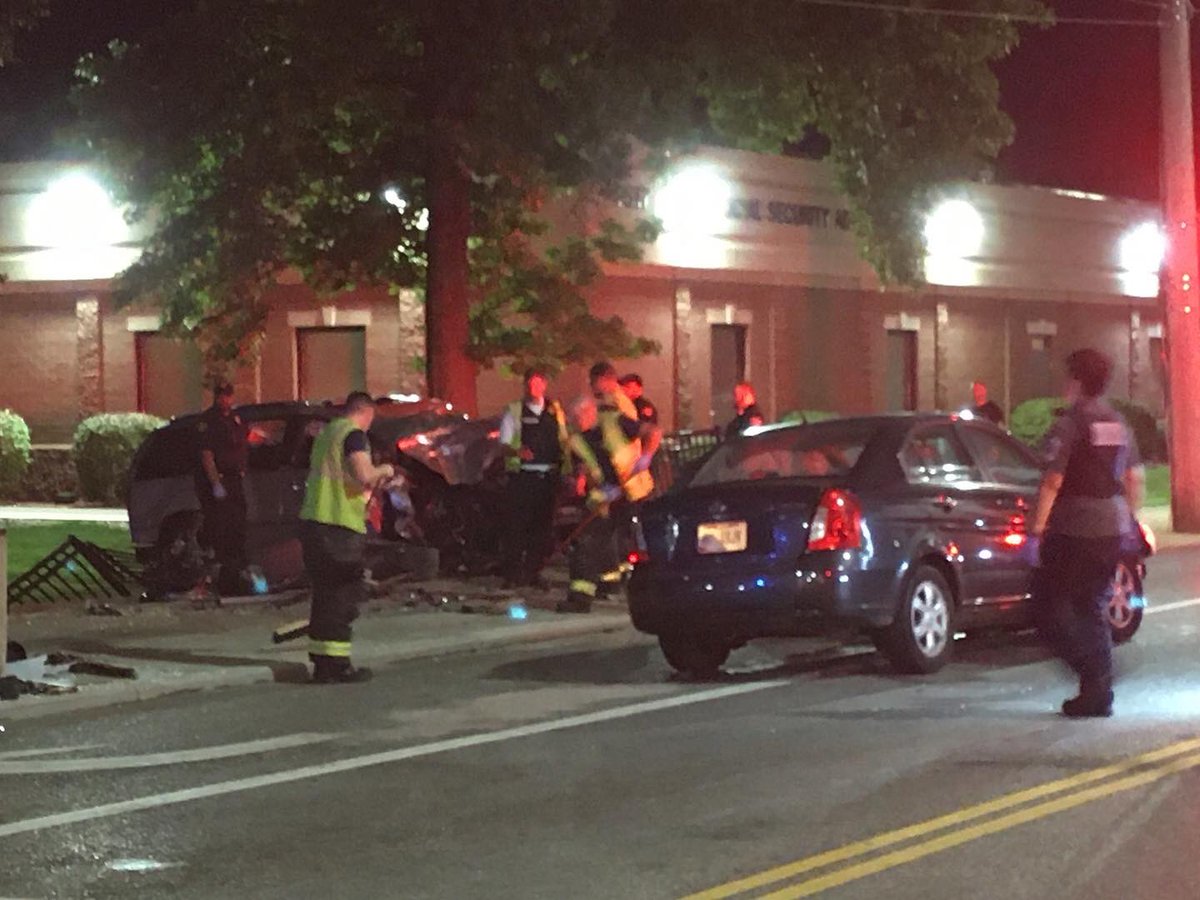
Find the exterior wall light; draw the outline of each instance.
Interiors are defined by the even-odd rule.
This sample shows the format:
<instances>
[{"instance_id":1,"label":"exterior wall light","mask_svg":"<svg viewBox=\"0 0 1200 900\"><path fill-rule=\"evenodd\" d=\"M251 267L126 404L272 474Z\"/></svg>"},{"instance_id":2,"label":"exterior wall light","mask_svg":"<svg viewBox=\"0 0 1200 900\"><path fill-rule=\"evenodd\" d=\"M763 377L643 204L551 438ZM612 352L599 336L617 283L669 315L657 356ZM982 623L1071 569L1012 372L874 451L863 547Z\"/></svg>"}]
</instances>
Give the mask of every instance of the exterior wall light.
<instances>
[{"instance_id":1,"label":"exterior wall light","mask_svg":"<svg viewBox=\"0 0 1200 900\"><path fill-rule=\"evenodd\" d=\"M1120 239L1119 248L1119 264L1121 269L1127 272L1148 273L1158 274L1164 261L1167 247L1166 238L1158 224L1154 222L1143 222L1127 231Z\"/></svg>"},{"instance_id":2,"label":"exterior wall light","mask_svg":"<svg viewBox=\"0 0 1200 900\"><path fill-rule=\"evenodd\" d=\"M972 286L981 283L980 267L972 258L978 256L982 248L985 232L984 220L978 210L965 199L949 199L940 203L927 216L923 233L926 245L925 278L931 284L950 286Z\"/></svg>"},{"instance_id":3,"label":"exterior wall light","mask_svg":"<svg viewBox=\"0 0 1200 900\"><path fill-rule=\"evenodd\" d=\"M72 172L55 181L43 192L34 197L30 203L25 221L27 242L32 247L63 249L90 249L107 247L127 241L129 230L121 212L103 187L85 172Z\"/></svg>"},{"instance_id":4,"label":"exterior wall light","mask_svg":"<svg viewBox=\"0 0 1200 900\"><path fill-rule=\"evenodd\" d=\"M726 229L728 212L733 191L731 184L718 167L709 164L695 163L684 166L669 175L653 193L651 199L651 212L662 222L664 230L669 233L700 235L711 235L721 233Z\"/></svg>"},{"instance_id":5,"label":"exterior wall light","mask_svg":"<svg viewBox=\"0 0 1200 900\"><path fill-rule=\"evenodd\" d=\"M985 230L983 218L976 208L968 201L961 199L945 200L934 208L926 219L924 234L928 256L936 258L963 259L978 255L982 247Z\"/></svg>"},{"instance_id":6,"label":"exterior wall light","mask_svg":"<svg viewBox=\"0 0 1200 900\"><path fill-rule=\"evenodd\" d=\"M1118 246L1118 256L1119 276L1125 295L1146 298L1158 297L1159 289L1159 273L1164 262L1167 249L1167 239L1158 223L1147 221L1132 227L1121 236Z\"/></svg>"}]
</instances>

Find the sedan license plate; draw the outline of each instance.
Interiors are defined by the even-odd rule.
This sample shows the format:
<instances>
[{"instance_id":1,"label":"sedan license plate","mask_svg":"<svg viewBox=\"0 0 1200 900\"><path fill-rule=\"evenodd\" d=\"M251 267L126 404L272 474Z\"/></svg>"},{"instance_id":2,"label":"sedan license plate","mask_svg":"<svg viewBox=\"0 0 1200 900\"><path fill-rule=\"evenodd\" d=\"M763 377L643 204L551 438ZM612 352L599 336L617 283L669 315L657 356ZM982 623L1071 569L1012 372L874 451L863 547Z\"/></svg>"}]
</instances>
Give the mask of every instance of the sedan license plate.
<instances>
[{"instance_id":1,"label":"sedan license plate","mask_svg":"<svg viewBox=\"0 0 1200 900\"><path fill-rule=\"evenodd\" d=\"M731 521L725 522L701 523L697 530L697 551L701 554L716 554L741 552L746 550L748 529L746 521Z\"/></svg>"}]
</instances>

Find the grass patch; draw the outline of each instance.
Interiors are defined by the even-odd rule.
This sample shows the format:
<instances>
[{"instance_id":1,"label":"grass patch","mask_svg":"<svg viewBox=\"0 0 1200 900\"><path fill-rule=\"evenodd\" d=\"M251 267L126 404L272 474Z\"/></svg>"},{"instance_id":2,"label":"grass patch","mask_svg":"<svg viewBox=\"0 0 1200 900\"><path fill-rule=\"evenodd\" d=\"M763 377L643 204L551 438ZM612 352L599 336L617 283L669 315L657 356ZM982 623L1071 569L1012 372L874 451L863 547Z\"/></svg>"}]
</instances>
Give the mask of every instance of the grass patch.
<instances>
[{"instance_id":1,"label":"grass patch","mask_svg":"<svg viewBox=\"0 0 1200 900\"><path fill-rule=\"evenodd\" d=\"M7 529L7 577L9 581L23 573L55 549L71 535L107 548L130 551L132 546L127 526L86 522L39 523L9 522Z\"/></svg>"},{"instance_id":2,"label":"grass patch","mask_svg":"<svg viewBox=\"0 0 1200 900\"><path fill-rule=\"evenodd\" d=\"M1170 477L1169 466L1162 464L1146 466L1146 489L1145 506L1161 506L1170 504Z\"/></svg>"}]
</instances>

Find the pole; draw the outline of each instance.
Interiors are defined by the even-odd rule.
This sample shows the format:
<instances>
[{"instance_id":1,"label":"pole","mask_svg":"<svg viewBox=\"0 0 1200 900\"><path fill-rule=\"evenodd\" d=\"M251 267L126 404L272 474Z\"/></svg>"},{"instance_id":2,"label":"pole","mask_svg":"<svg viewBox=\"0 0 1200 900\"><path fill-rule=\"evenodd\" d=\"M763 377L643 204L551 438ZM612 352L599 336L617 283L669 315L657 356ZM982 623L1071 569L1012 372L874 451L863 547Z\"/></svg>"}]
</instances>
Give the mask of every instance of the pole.
<instances>
[{"instance_id":1,"label":"pole","mask_svg":"<svg viewBox=\"0 0 1200 900\"><path fill-rule=\"evenodd\" d=\"M0 523L0 676L4 675L6 664L8 635L7 622L8 605L7 588L7 532L5 526Z\"/></svg>"},{"instance_id":2,"label":"pole","mask_svg":"<svg viewBox=\"0 0 1200 900\"><path fill-rule=\"evenodd\" d=\"M1161 157L1167 246L1163 275L1163 294L1165 302L1170 392L1169 434L1173 526L1176 531L1200 533L1200 323L1197 289L1197 220L1189 34L1190 0L1168 0L1161 31L1162 152Z\"/></svg>"}]
</instances>

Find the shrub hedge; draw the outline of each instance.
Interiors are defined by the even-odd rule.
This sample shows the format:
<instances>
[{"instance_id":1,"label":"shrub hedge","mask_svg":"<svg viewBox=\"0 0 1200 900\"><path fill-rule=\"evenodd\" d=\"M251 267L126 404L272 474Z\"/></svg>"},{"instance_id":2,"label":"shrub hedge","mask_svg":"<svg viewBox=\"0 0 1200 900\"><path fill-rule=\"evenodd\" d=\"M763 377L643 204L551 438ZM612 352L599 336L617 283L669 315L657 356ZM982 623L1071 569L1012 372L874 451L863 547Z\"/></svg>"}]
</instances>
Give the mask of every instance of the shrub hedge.
<instances>
[{"instance_id":1,"label":"shrub hedge","mask_svg":"<svg viewBox=\"0 0 1200 900\"><path fill-rule=\"evenodd\" d=\"M82 496L87 500L115 504L124 504L128 480L128 471L134 454L146 436L166 423L157 417L139 413L107 413L90 417L82 422L74 432L73 453Z\"/></svg>"},{"instance_id":2,"label":"shrub hedge","mask_svg":"<svg viewBox=\"0 0 1200 900\"><path fill-rule=\"evenodd\" d=\"M12 410L4 409L0 411L0 497L13 498L19 494L22 483L31 462L31 440L29 428L23 418Z\"/></svg>"},{"instance_id":3,"label":"shrub hedge","mask_svg":"<svg viewBox=\"0 0 1200 900\"><path fill-rule=\"evenodd\" d=\"M1040 397L1023 402L1013 411L1009 425L1012 434L1027 444L1036 448L1040 447L1057 414L1066 405L1063 398ZM1160 462L1166 460L1167 452L1166 440L1157 420L1149 410L1139 405L1125 400L1111 399L1111 404L1126 420L1134 434L1142 459L1147 462Z\"/></svg>"}]
</instances>

